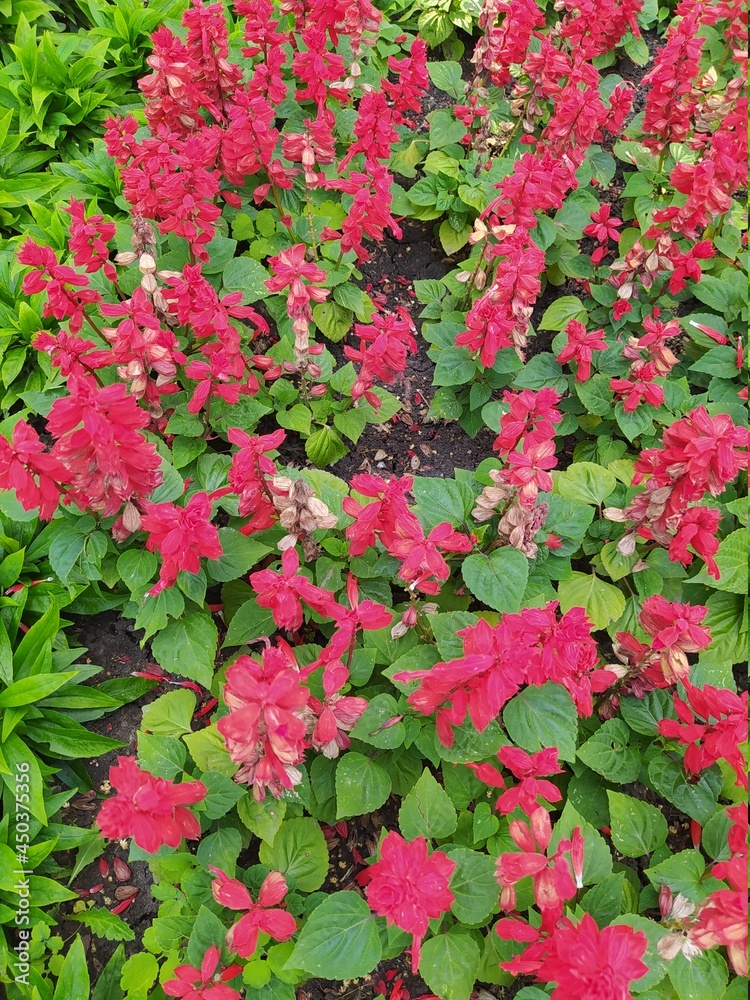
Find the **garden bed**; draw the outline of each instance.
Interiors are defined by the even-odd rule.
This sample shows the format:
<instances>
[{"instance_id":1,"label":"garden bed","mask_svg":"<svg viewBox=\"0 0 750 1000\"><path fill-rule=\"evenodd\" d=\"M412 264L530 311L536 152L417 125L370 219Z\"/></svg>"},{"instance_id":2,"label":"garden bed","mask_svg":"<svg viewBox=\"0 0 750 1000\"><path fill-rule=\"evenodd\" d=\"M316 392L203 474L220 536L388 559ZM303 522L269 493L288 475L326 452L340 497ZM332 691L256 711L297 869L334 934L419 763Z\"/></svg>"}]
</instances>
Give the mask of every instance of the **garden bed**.
<instances>
[{"instance_id":1,"label":"garden bed","mask_svg":"<svg viewBox=\"0 0 750 1000\"><path fill-rule=\"evenodd\" d=\"M0 12L7 76L31 87L43 55L59 89L37 96L28 161L17 150L32 125L13 107L3 171L45 167L49 128L59 129L60 159L0 202L7 269L0 272L4 398L0 442L0 701L5 823L0 836L0 979L10 1000L505 1000L737 999L746 989L746 609L746 177L746 20L734 3L542 5L525 0L435 14L427 1L392 24L373 11L255 1L227 4L135 3L127 39L116 3L96 12L96 30L42 41L15 10ZM111 112L98 145L96 109L73 122L74 81L102 89L112 77ZM128 89L158 23L140 100ZM34 873L27 900L13 866Z\"/></svg>"}]
</instances>

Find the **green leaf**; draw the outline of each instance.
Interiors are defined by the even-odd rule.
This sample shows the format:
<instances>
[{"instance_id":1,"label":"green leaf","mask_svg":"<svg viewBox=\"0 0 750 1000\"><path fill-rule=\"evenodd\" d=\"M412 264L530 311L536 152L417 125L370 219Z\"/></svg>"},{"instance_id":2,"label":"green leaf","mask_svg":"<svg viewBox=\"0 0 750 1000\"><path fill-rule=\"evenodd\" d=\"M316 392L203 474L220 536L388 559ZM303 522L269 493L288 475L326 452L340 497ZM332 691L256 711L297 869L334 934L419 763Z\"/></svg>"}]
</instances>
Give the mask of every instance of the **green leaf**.
<instances>
[{"instance_id":1,"label":"green leaf","mask_svg":"<svg viewBox=\"0 0 750 1000\"><path fill-rule=\"evenodd\" d=\"M716 580L709 574L704 566L697 575L691 578L690 583L700 583L719 591L740 594L747 594L747 529L742 528L733 532L721 541L718 552L715 557L720 573L720 580Z\"/></svg>"},{"instance_id":2,"label":"green leaf","mask_svg":"<svg viewBox=\"0 0 750 1000\"><path fill-rule=\"evenodd\" d=\"M612 416L613 402L613 393L609 386L609 378L599 374L594 374L587 382L575 382L575 391L588 413L600 416Z\"/></svg>"},{"instance_id":3,"label":"green leaf","mask_svg":"<svg viewBox=\"0 0 750 1000\"><path fill-rule=\"evenodd\" d=\"M81 998L88 997L90 992L90 979L82 937L75 937L65 957L55 989L53 1000L81 1000Z\"/></svg>"},{"instance_id":4,"label":"green leaf","mask_svg":"<svg viewBox=\"0 0 750 1000\"><path fill-rule=\"evenodd\" d=\"M99 937L112 941L131 941L135 940L135 934L131 927L119 916L101 907L97 907L76 913L68 914L67 918L85 924Z\"/></svg>"},{"instance_id":5,"label":"green leaf","mask_svg":"<svg viewBox=\"0 0 750 1000\"><path fill-rule=\"evenodd\" d=\"M251 794L247 794L238 802L237 809L239 818L253 834L270 845L273 841L280 828L285 816L287 805L286 801L267 796L265 800L257 803Z\"/></svg>"},{"instance_id":6,"label":"green leaf","mask_svg":"<svg viewBox=\"0 0 750 1000\"><path fill-rule=\"evenodd\" d=\"M458 100L462 98L464 92L463 73L461 65L457 62L448 61L446 62L429 62L428 67L428 72L433 85Z\"/></svg>"},{"instance_id":7,"label":"green leaf","mask_svg":"<svg viewBox=\"0 0 750 1000\"><path fill-rule=\"evenodd\" d=\"M290 968L302 969L315 976L337 980L355 979L370 973L381 959L382 950L377 921L365 900L354 891L332 893L307 917L294 950L287 964Z\"/></svg>"},{"instance_id":8,"label":"green leaf","mask_svg":"<svg viewBox=\"0 0 750 1000\"><path fill-rule=\"evenodd\" d=\"M563 496L589 504L601 504L614 490L617 484L614 476L609 470L590 462L577 462L563 472L558 473L555 477L555 491Z\"/></svg>"},{"instance_id":9,"label":"green leaf","mask_svg":"<svg viewBox=\"0 0 750 1000\"><path fill-rule=\"evenodd\" d=\"M217 560L208 560L205 568L215 582L228 582L242 577L258 562L266 555L272 551L271 547L251 538L247 537L235 529L227 527L217 529L222 549L222 556Z\"/></svg>"},{"instance_id":10,"label":"green leaf","mask_svg":"<svg viewBox=\"0 0 750 1000\"><path fill-rule=\"evenodd\" d=\"M322 467L332 464L345 456L348 450L338 433L330 425L325 425L313 433L305 442L305 450L308 457L316 466Z\"/></svg>"},{"instance_id":11,"label":"green leaf","mask_svg":"<svg viewBox=\"0 0 750 1000\"><path fill-rule=\"evenodd\" d=\"M259 853L261 862L294 878L297 889L303 892L313 892L323 885L328 871L329 859L327 844L319 824L314 818L298 818L283 821L271 844L265 841L261 843Z\"/></svg>"},{"instance_id":12,"label":"green leaf","mask_svg":"<svg viewBox=\"0 0 750 1000\"><path fill-rule=\"evenodd\" d=\"M225 827L202 838L196 852L196 858L206 871L210 865L225 871L230 877L234 876L238 857L242 848L242 840L240 832L232 827Z\"/></svg>"},{"instance_id":13,"label":"green leaf","mask_svg":"<svg viewBox=\"0 0 750 1000\"><path fill-rule=\"evenodd\" d=\"M46 698L65 684L77 676L77 671L70 671L58 674L40 673L16 681L0 693L0 708L18 707L28 705Z\"/></svg>"},{"instance_id":14,"label":"green leaf","mask_svg":"<svg viewBox=\"0 0 750 1000\"><path fill-rule=\"evenodd\" d=\"M186 957L188 962L198 967L208 948L213 944L221 950L226 934L226 928L222 920L205 905L201 905L195 918L190 933Z\"/></svg>"},{"instance_id":15,"label":"green leaf","mask_svg":"<svg viewBox=\"0 0 750 1000\"><path fill-rule=\"evenodd\" d=\"M183 740L192 758L202 772L213 771L232 777L239 767L231 761L223 739L216 726L212 725L203 729L183 735Z\"/></svg>"},{"instance_id":16,"label":"green leaf","mask_svg":"<svg viewBox=\"0 0 750 1000\"><path fill-rule=\"evenodd\" d=\"M137 739L138 761L140 766L157 777L171 780L184 769L187 751L184 744L170 737L152 735L144 732L140 732Z\"/></svg>"},{"instance_id":17,"label":"green leaf","mask_svg":"<svg viewBox=\"0 0 750 1000\"><path fill-rule=\"evenodd\" d=\"M571 320L577 320L585 323L588 318L588 313L580 299L575 296L569 295L555 299L545 311L539 323L539 328L543 330L562 331Z\"/></svg>"},{"instance_id":18,"label":"green leaf","mask_svg":"<svg viewBox=\"0 0 750 1000\"><path fill-rule=\"evenodd\" d=\"M243 256L230 260L222 270L222 281L224 288L228 291L239 290L243 292L243 302L252 303L270 295L265 283L269 276L268 271L258 262L249 257Z\"/></svg>"},{"instance_id":19,"label":"green leaf","mask_svg":"<svg viewBox=\"0 0 750 1000\"><path fill-rule=\"evenodd\" d=\"M168 736L180 736L185 733L190 733L193 714L196 708L196 698L194 692L184 689L179 689L162 695L143 709L141 728L155 735Z\"/></svg>"},{"instance_id":20,"label":"green leaf","mask_svg":"<svg viewBox=\"0 0 750 1000\"><path fill-rule=\"evenodd\" d=\"M466 520L466 496L461 484L451 479L414 477L413 492L417 503L415 511L427 532L440 523L447 521L459 528ZM473 493L469 492L469 502L473 507Z\"/></svg>"},{"instance_id":21,"label":"green leaf","mask_svg":"<svg viewBox=\"0 0 750 1000\"><path fill-rule=\"evenodd\" d=\"M503 719L508 735L513 742L529 752L535 752L548 747L558 747L561 760L574 761L578 724L577 711L567 690L560 685L548 682L540 687L532 686L528 687L508 702L503 711Z\"/></svg>"},{"instance_id":22,"label":"green leaf","mask_svg":"<svg viewBox=\"0 0 750 1000\"><path fill-rule=\"evenodd\" d=\"M707 890L700 884L705 871L706 863L701 853L695 850L684 850L670 857L653 867L647 868L645 873L651 883L657 887L664 885L668 886L675 894L681 893L693 902L698 903L705 897Z\"/></svg>"},{"instance_id":23,"label":"green leaf","mask_svg":"<svg viewBox=\"0 0 750 1000\"><path fill-rule=\"evenodd\" d=\"M337 765L335 779L337 806L337 819L341 819L368 814L383 805L391 791L391 778L381 766L362 754L354 752L348 752L342 757Z\"/></svg>"},{"instance_id":24,"label":"green leaf","mask_svg":"<svg viewBox=\"0 0 750 1000\"><path fill-rule=\"evenodd\" d=\"M549 505L549 512L543 527L544 531L558 536L562 543L560 547L554 551L556 555L569 556L575 553L593 520L594 511L590 505L586 504L553 494L547 494L545 500Z\"/></svg>"},{"instance_id":25,"label":"green leaf","mask_svg":"<svg viewBox=\"0 0 750 1000\"><path fill-rule=\"evenodd\" d=\"M434 936L423 944L419 972L431 991L444 1000L468 1000L474 987L479 968L480 954L477 944L468 934L455 931Z\"/></svg>"},{"instance_id":26,"label":"green leaf","mask_svg":"<svg viewBox=\"0 0 750 1000\"><path fill-rule=\"evenodd\" d=\"M336 302L330 300L313 306L313 318L315 323L327 338L334 343L341 341L350 330L354 319L353 311L342 306Z\"/></svg>"},{"instance_id":27,"label":"green leaf","mask_svg":"<svg viewBox=\"0 0 750 1000\"><path fill-rule=\"evenodd\" d=\"M488 555L484 553L472 553L464 559L461 568L463 578L471 593L489 607L497 611L514 613L519 611L528 579L529 563L525 555L510 545L493 551Z\"/></svg>"},{"instance_id":28,"label":"green leaf","mask_svg":"<svg viewBox=\"0 0 750 1000\"><path fill-rule=\"evenodd\" d=\"M124 964L120 984L131 996L136 997L140 1000L145 997L147 992L158 976L159 968L156 958L148 952L140 951L130 957Z\"/></svg>"},{"instance_id":29,"label":"green leaf","mask_svg":"<svg viewBox=\"0 0 750 1000\"><path fill-rule=\"evenodd\" d=\"M387 722L400 714L396 700L391 694L381 693L370 699L367 708L360 717L351 733L352 738L362 741L382 749L394 749L403 744L405 737L405 728L402 722L397 722L384 728L380 728Z\"/></svg>"},{"instance_id":30,"label":"green leaf","mask_svg":"<svg viewBox=\"0 0 750 1000\"><path fill-rule=\"evenodd\" d=\"M494 874L495 860L489 855L466 849L459 849L449 852L448 857L457 864L449 886L455 897L451 910L458 920L465 924L483 925L498 908L498 885Z\"/></svg>"},{"instance_id":31,"label":"green leaf","mask_svg":"<svg viewBox=\"0 0 750 1000\"><path fill-rule=\"evenodd\" d=\"M722 784L721 775L716 767L704 771L696 782L688 781L682 761L674 760L662 753L651 760L648 767L648 779L655 791L702 825L706 824L714 813Z\"/></svg>"},{"instance_id":32,"label":"green leaf","mask_svg":"<svg viewBox=\"0 0 750 1000\"><path fill-rule=\"evenodd\" d=\"M428 839L443 839L449 837L456 829L458 820L456 810L446 792L426 767L421 776L404 800L399 811L399 826L404 837L410 841L422 835Z\"/></svg>"},{"instance_id":33,"label":"green leaf","mask_svg":"<svg viewBox=\"0 0 750 1000\"><path fill-rule=\"evenodd\" d=\"M93 517L86 516L73 521L60 522L49 548L49 560L53 570L64 584L68 577L83 551L87 536L97 526Z\"/></svg>"},{"instance_id":34,"label":"green leaf","mask_svg":"<svg viewBox=\"0 0 750 1000\"><path fill-rule=\"evenodd\" d=\"M661 811L654 806L628 795L613 791L607 791L608 796L613 842L618 851L626 857L637 858L650 854L667 841L668 824Z\"/></svg>"},{"instance_id":35,"label":"green leaf","mask_svg":"<svg viewBox=\"0 0 750 1000\"><path fill-rule=\"evenodd\" d=\"M179 619L171 621L153 640L152 649L154 656L162 668L169 673L181 675L197 682L209 691L213 681L215 660L218 640L218 630L209 614L199 611L189 612Z\"/></svg>"},{"instance_id":36,"label":"green leaf","mask_svg":"<svg viewBox=\"0 0 750 1000\"><path fill-rule=\"evenodd\" d=\"M434 149L460 142L466 132L465 126L450 113L442 109L431 113L429 117L430 123L430 148Z\"/></svg>"},{"instance_id":37,"label":"green leaf","mask_svg":"<svg viewBox=\"0 0 750 1000\"><path fill-rule=\"evenodd\" d=\"M596 629L604 629L610 621L618 620L625 610L626 604L625 596L617 587L602 580L596 576L574 571L568 578L560 581L558 588L561 609L565 612L575 607L582 607Z\"/></svg>"},{"instance_id":38,"label":"green leaf","mask_svg":"<svg viewBox=\"0 0 750 1000\"><path fill-rule=\"evenodd\" d=\"M242 645L265 636L274 635L276 628L272 613L269 609L260 608L256 600L252 598L242 604L232 617L222 648Z\"/></svg>"},{"instance_id":39,"label":"green leaf","mask_svg":"<svg viewBox=\"0 0 750 1000\"><path fill-rule=\"evenodd\" d=\"M560 365L551 353L543 353L534 356L526 363L514 380L513 385L517 388L527 388L536 391L546 387L552 388L562 395L568 388L568 377L564 374Z\"/></svg>"},{"instance_id":40,"label":"green leaf","mask_svg":"<svg viewBox=\"0 0 750 1000\"><path fill-rule=\"evenodd\" d=\"M441 349L437 359L433 380L434 385L443 387L466 384L472 381L476 373L476 363L465 349L457 347L446 347Z\"/></svg>"},{"instance_id":41,"label":"green leaf","mask_svg":"<svg viewBox=\"0 0 750 1000\"><path fill-rule=\"evenodd\" d=\"M156 575L158 563L155 555L144 548L128 550L119 556L117 562L117 570L124 583L132 591L144 589Z\"/></svg>"},{"instance_id":42,"label":"green leaf","mask_svg":"<svg viewBox=\"0 0 750 1000\"><path fill-rule=\"evenodd\" d=\"M444 220L440 225L438 234L443 249L447 255L451 256L466 245L474 227L469 223L464 224L460 230L455 229L448 220Z\"/></svg>"},{"instance_id":43,"label":"green leaf","mask_svg":"<svg viewBox=\"0 0 750 1000\"><path fill-rule=\"evenodd\" d=\"M728 970L726 961L715 951L700 953L689 960L680 952L669 962L667 970L669 978L680 1000L693 1000L693 998L713 998L720 997L728 981Z\"/></svg>"},{"instance_id":44,"label":"green leaf","mask_svg":"<svg viewBox=\"0 0 750 1000\"><path fill-rule=\"evenodd\" d=\"M641 762L638 750L629 743L631 734L627 725L619 719L611 719L604 722L598 731L577 750L577 757L590 769L603 776L609 781L622 784L633 781L637 778L640 771Z\"/></svg>"}]
</instances>

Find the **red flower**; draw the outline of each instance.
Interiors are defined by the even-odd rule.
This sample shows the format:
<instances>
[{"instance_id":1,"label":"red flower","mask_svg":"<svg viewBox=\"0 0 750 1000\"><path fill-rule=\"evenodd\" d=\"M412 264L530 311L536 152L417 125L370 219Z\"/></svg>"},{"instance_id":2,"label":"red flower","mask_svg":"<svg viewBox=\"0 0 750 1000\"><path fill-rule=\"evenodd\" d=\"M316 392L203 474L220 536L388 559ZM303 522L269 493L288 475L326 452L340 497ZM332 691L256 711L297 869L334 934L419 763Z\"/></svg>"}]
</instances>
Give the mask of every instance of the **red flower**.
<instances>
[{"instance_id":1,"label":"red flower","mask_svg":"<svg viewBox=\"0 0 750 1000\"><path fill-rule=\"evenodd\" d=\"M267 482L267 477L273 477L278 472L275 463L266 453L278 449L285 439L286 433L282 428L268 435L252 436L237 428L230 428L226 434L230 442L238 446L239 451L234 454L229 472L229 483L232 489L239 497L239 515L252 517L242 533L249 534L272 526L275 519L271 490Z\"/></svg>"},{"instance_id":2,"label":"red flower","mask_svg":"<svg viewBox=\"0 0 750 1000\"><path fill-rule=\"evenodd\" d=\"M551 995L552 1000L631 1000L630 983L645 976L650 969L642 960L648 945L645 934L624 925L609 926L600 931L590 914L585 914L577 926L566 918L547 941L548 951L536 974L537 980L557 984Z\"/></svg>"},{"instance_id":3,"label":"red flower","mask_svg":"<svg viewBox=\"0 0 750 1000\"><path fill-rule=\"evenodd\" d=\"M180 572L198 573L200 569L200 558L217 559L223 554L217 528L211 523L212 507L211 499L204 491L193 495L183 509L171 503L159 503L143 502L142 528L150 534L145 545L149 551L158 551L162 558L159 582L148 592L154 597L175 583Z\"/></svg>"},{"instance_id":4,"label":"red flower","mask_svg":"<svg viewBox=\"0 0 750 1000\"><path fill-rule=\"evenodd\" d=\"M384 628L391 624L394 615L384 606L369 599L359 602L357 579L349 572L346 586L349 609L334 603L327 609L327 616L336 621L336 629L329 643L329 651L333 657L341 656L347 651L360 629L367 630L375 630Z\"/></svg>"},{"instance_id":5,"label":"red flower","mask_svg":"<svg viewBox=\"0 0 750 1000\"><path fill-rule=\"evenodd\" d=\"M160 458L155 448L140 432L149 424L149 418L122 384L118 383L99 388L91 377L71 376L68 382L69 396L56 399L51 408L47 423L48 431L57 439L51 453L67 470L71 487L68 495L82 510L91 509L108 516L118 513L122 504L133 498L147 497L161 483Z\"/></svg>"},{"instance_id":6,"label":"red flower","mask_svg":"<svg viewBox=\"0 0 750 1000\"><path fill-rule=\"evenodd\" d=\"M680 516L676 533L669 543L669 556L672 561L677 561L684 565L691 565L694 555L688 551L688 546L705 561L708 574L719 580L720 571L714 557L718 551L720 542L716 535L722 516L721 512L713 508L703 507L692 507Z\"/></svg>"},{"instance_id":7,"label":"red flower","mask_svg":"<svg viewBox=\"0 0 750 1000\"><path fill-rule=\"evenodd\" d=\"M748 977L748 906L746 888L739 891L721 890L713 893L700 904L697 913L697 923L691 928L690 939L694 944L704 950L719 946L726 946L731 964L738 976Z\"/></svg>"},{"instance_id":8,"label":"red flower","mask_svg":"<svg viewBox=\"0 0 750 1000\"><path fill-rule=\"evenodd\" d=\"M664 403L665 395L662 387L650 380L656 375L655 370L647 372L644 367L641 372L641 377L632 380L623 378L610 378L610 387L614 393L622 398L625 413L633 413L643 401L654 407L658 407Z\"/></svg>"},{"instance_id":9,"label":"red flower","mask_svg":"<svg viewBox=\"0 0 750 1000\"><path fill-rule=\"evenodd\" d=\"M151 775L138 767L134 758L120 756L117 764L110 767L109 779L117 794L104 802L98 815L97 822L105 838L112 840L132 837L137 846L150 853L154 853L164 844L177 849L183 837L194 840L200 837L200 824L196 818L185 806L200 802L207 794L206 786L201 781L187 781L177 784Z\"/></svg>"},{"instance_id":10,"label":"red flower","mask_svg":"<svg viewBox=\"0 0 750 1000\"><path fill-rule=\"evenodd\" d=\"M530 814L529 823L519 820L510 820L508 833L520 850L501 854L496 863L496 877L501 887L501 907L506 910L514 910L516 905L515 884L529 875L533 882L535 903L543 911L545 926L553 926L562 915L564 902L574 898L578 888L582 888L582 836L579 828L574 829L572 841L562 839L554 851L550 848L552 833L550 815L545 808L539 806ZM571 875L571 862L574 871Z\"/></svg>"},{"instance_id":11,"label":"red flower","mask_svg":"<svg viewBox=\"0 0 750 1000\"><path fill-rule=\"evenodd\" d=\"M242 966L234 965L224 969L217 975L217 969L220 957L220 951L213 943L207 950L201 963L200 969L187 965L177 966L173 972L177 979L169 980L163 984L163 990L169 996L179 997L183 1000L241 1000L239 992L224 984L229 980L242 973Z\"/></svg>"},{"instance_id":12,"label":"red flower","mask_svg":"<svg viewBox=\"0 0 750 1000\"><path fill-rule=\"evenodd\" d=\"M79 274L70 266L60 265L54 252L50 247L37 245L31 238L27 238L17 252L17 258L21 264L30 266L35 269L25 275L22 284L22 291L27 295L44 292L46 297L42 316L52 316L58 320L69 319L70 333L79 333L85 319L87 306L101 301L101 294L89 287L89 278ZM83 290L73 291L75 287Z\"/></svg>"},{"instance_id":13,"label":"red flower","mask_svg":"<svg viewBox=\"0 0 750 1000\"><path fill-rule=\"evenodd\" d=\"M67 208L72 220L68 231L70 236L68 246L77 267L85 267L88 274L103 269L106 276L110 281L116 280L116 272L114 266L109 263L109 251L107 243L114 238L117 225L113 222L105 222L103 215L92 215L87 220L84 216L85 202L71 198Z\"/></svg>"},{"instance_id":14,"label":"red flower","mask_svg":"<svg viewBox=\"0 0 750 1000\"><path fill-rule=\"evenodd\" d=\"M591 213L592 224L588 225L583 229L583 233L596 239L601 244L606 245L611 240L619 242L620 236L619 229L622 225L622 220L611 217L611 206L605 203L600 206L599 210Z\"/></svg>"},{"instance_id":15,"label":"red flower","mask_svg":"<svg viewBox=\"0 0 750 1000\"><path fill-rule=\"evenodd\" d=\"M403 562L397 576L408 584L410 592L418 589L427 594L437 595L440 590L439 583L448 579L450 568L442 553L446 552L467 553L473 549L473 541L465 535L455 531L450 523L444 522L434 527L426 538L419 522L405 524L397 520L392 534L382 538L389 553Z\"/></svg>"},{"instance_id":16,"label":"red flower","mask_svg":"<svg viewBox=\"0 0 750 1000\"><path fill-rule=\"evenodd\" d=\"M603 339L604 331L600 329L595 331L588 332L583 324L576 320L571 320L567 325L564 331L567 337L567 343L557 356L557 361L561 364L572 362L577 366L576 381L581 382L587 381L591 375L591 364L593 352L606 349L607 345Z\"/></svg>"},{"instance_id":17,"label":"red flower","mask_svg":"<svg viewBox=\"0 0 750 1000\"><path fill-rule=\"evenodd\" d=\"M54 367L58 368L65 379L70 375L84 376L92 371L114 363L111 351L98 349L93 342L61 329L56 335L42 330L34 336L32 343L36 349L48 354Z\"/></svg>"},{"instance_id":18,"label":"red flower","mask_svg":"<svg viewBox=\"0 0 750 1000\"><path fill-rule=\"evenodd\" d=\"M498 799L496 806L502 814L510 814L519 806L530 817L535 810L540 796L550 803L562 801L562 793L553 783L539 777L563 772L558 763L558 749L554 747L530 755L518 747L507 746L501 748L497 755L500 762L509 769L514 776L520 780L519 784L506 790Z\"/></svg>"},{"instance_id":19,"label":"red flower","mask_svg":"<svg viewBox=\"0 0 750 1000\"><path fill-rule=\"evenodd\" d=\"M659 733L670 739L675 739L686 746L684 765L688 774L697 775L718 761L723 759L733 768L737 777L736 785L748 789L748 780L744 756L740 747L747 741L748 728L747 711L747 691L741 696L728 689L719 689L710 685L698 688L683 679L687 702L674 693L673 702L679 720L663 719L659 722Z\"/></svg>"},{"instance_id":20,"label":"red flower","mask_svg":"<svg viewBox=\"0 0 750 1000\"><path fill-rule=\"evenodd\" d=\"M296 932L296 922L293 916L279 906L287 892L287 886L283 875L277 871L270 872L263 881L256 902L252 898L246 885L210 864L209 870L217 876L211 887L214 898L219 904L233 910L246 911L244 915L235 923L226 936L227 946L244 958L250 958L255 952L260 932L267 934L276 941L285 942Z\"/></svg>"},{"instance_id":21,"label":"red flower","mask_svg":"<svg viewBox=\"0 0 750 1000\"><path fill-rule=\"evenodd\" d=\"M366 891L370 907L377 914L386 918L387 922L412 935L412 970L415 975L419 967L421 942L428 929L430 919L437 918L450 909L455 897L448 886L457 865L439 850L428 856L427 842L423 836L407 842L397 832L389 831L381 844L381 859L368 869L371 877Z\"/></svg>"},{"instance_id":22,"label":"red flower","mask_svg":"<svg viewBox=\"0 0 750 1000\"><path fill-rule=\"evenodd\" d=\"M335 601L333 592L318 587L312 584L306 576L297 573L300 565L299 555L294 547L284 550L281 559L281 574L268 569L253 572L248 578L257 596L257 601L260 606L271 610L277 627L296 632L301 626L303 621L303 611L301 599L321 615L327 615L331 606Z\"/></svg>"},{"instance_id":23,"label":"red flower","mask_svg":"<svg viewBox=\"0 0 750 1000\"><path fill-rule=\"evenodd\" d=\"M52 455L47 453L36 431L22 419L14 425L11 443L0 435L0 488L14 490L19 502L26 511L39 507L39 517L43 520L50 520L57 508L62 490L62 484L68 481L68 474L63 465Z\"/></svg>"},{"instance_id":24,"label":"red flower","mask_svg":"<svg viewBox=\"0 0 750 1000\"><path fill-rule=\"evenodd\" d=\"M311 282L323 282L326 278L326 273L313 263L305 261L306 245L296 244L270 258L268 262L274 272L274 277L264 281L270 292L279 292L288 287L289 289L287 307L290 316L298 315L307 305L311 298L317 302L323 302L330 292L326 289L310 288L303 283L303 278Z\"/></svg>"},{"instance_id":25,"label":"red flower","mask_svg":"<svg viewBox=\"0 0 750 1000\"><path fill-rule=\"evenodd\" d=\"M707 616L708 608L703 606L692 606L688 604L670 603L658 594L646 599L643 604L639 620L643 628L653 638L652 649L662 651L661 661L666 680L670 683L690 674L686 654L697 652L708 647L711 642L710 631L699 624Z\"/></svg>"},{"instance_id":26,"label":"red flower","mask_svg":"<svg viewBox=\"0 0 750 1000\"><path fill-rule=\"evenodd\" d=\"M419 523L407 506L405 497L412 487L414 477L406 476L400 479L394 477L387 481L378 476L367 474L353 476L350 489L367 497L375 498L373 502L363 505L352 497L344 497L342 504L344 512L356 520L345 530L351 556L361 555L370 547L376 544L378 536L386 538L394 536L395 524L400 523L418 528Z\"/></svg>"},{"instance_id":27,"label":"red flower","mask_svg":"<svg viewBox=\"0 0 750 1000\"><path fill-rule=\"evenodd\" d=\"M264 649L261 663L246 655L240 655L228 669L223 695L230 713L218 720L218 727L233 761L242 765L234 779L252 786L256 801L264 800L267 787L276 798L299 783L303 777L296 765L303 761L307 728L309 691L305 686L292 650L283 640L277 640L277 646Z\"/></svg>"},{"instance_id":28,"label":"red flower","mask_svg":"<svg viewBox=\"0 0 750 1000\"><path fill-rule=\"evenodd\" d=\"M523 451L512 451L508 457L509 468L504 469L501 474L503 481L511 485L519 487L519 502L526 507L534 507L539 491L551 492L553 485L552 479L547 470L554 468L557 464L555 453L555 443L543 433L536 431L525 436L523 440Z\"/></svg>"}]
</instances>

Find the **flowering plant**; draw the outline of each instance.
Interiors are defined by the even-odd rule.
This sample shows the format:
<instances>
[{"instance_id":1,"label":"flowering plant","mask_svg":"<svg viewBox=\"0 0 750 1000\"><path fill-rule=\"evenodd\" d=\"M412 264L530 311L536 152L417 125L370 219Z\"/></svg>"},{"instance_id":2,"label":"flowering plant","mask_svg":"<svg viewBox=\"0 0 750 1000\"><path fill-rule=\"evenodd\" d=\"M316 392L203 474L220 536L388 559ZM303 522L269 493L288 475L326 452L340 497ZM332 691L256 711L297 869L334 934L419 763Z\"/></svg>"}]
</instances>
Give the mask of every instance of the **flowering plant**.
<instances>
[{"instance_id":1,"label":"flowering plant","mask_svg":"<svg viewBox=\"0 0 750 1000\"><path fill-rule=\"evenodd\" d=\"M112 767L92 836L72 875L94 864L101 878L81 890L72 917L113 940L134 941L135 885L102 907L104 881L148 864L153 904L140 951L116 952L103 975L127 997L284 1000L318 981L404 974L394 994L470 1000L476 984L520 988L519 998L733 997L747 974L744 895L746 695L732 668L743 660L747 437L740 373L746 226L734 197L742 185L742 17L735 3L681 3L648 70L644 111L633 117L633 87L607 68L652 60L641 33L652 17L638 0L544 6L529 0L486 0L466 86L458 63L428 63L425 40L400 34L370 3L239 0L231 7L194 1L178 26L156 30L142 114L112 117L105 134L131 216L125 225L72 197L62 238L20 240L16 257L40 321L38 390L22 393L0 429L0 501L7 512L48 524L28 546L74 615L114 609L131 620L152 661L139 677L156 691L138 716L133 743ZM385 430L408 400L403 388L424 346L435 365L431 417L454 419L468 436L492 431L484 459L445 478L388 472L369 459L346 482L335 465L373 424ZM414 282L421 317L364 281L364 267L406 215L432 222L453 271ZM39 972L39 995L61 1000L89 976L80 938L68 957ZM51 720L23 715L10 684L3 724L43 743ZM422 101L431 79L451 102L424 115Z\"/></svg>"}]
</instances>

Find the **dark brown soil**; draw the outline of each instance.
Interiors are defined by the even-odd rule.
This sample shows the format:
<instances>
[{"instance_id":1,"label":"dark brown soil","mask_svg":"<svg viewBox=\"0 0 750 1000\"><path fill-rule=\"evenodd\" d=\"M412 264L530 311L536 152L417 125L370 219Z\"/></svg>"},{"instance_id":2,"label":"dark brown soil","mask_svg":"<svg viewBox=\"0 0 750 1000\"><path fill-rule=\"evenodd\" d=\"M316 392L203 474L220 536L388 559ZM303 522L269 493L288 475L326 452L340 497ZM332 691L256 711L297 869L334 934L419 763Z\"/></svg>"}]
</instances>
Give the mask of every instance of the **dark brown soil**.
<instances>
[{"instance_id":1,"label":"dark brown soil","mask_svg":"<svg viewBox=\"0 0 750 1000\"><path fill-rule=\"evenodd\" d=\"M359 471L401 474L414 472L431 476L451 476L455 467L473 469L492 452L493 434L484 428L473 440L456 422L427 420L427 413L434 391L432 384L434 365L426 353L429 346L418 333L418 354L410 356L405 373L390 389L402 401L402 410L385 425L368 425L355 448L330 470L346 480ZM400 242L388 236L383 243L372 247L370 261L361 266L363 287L384 297L386 309L393 311L399 306L408 308L413 315L419 311L412 284L419 279L439 279L456 266L457 261L446 255L433 231L435 224L405 219L402 224L403 238ZM421 322L415 318L416 327L421 330Z\"/></svg>"}]
</instances>

